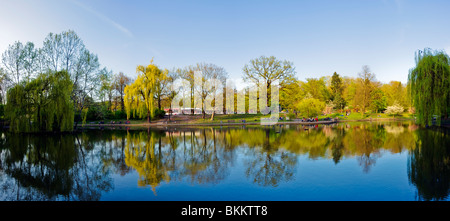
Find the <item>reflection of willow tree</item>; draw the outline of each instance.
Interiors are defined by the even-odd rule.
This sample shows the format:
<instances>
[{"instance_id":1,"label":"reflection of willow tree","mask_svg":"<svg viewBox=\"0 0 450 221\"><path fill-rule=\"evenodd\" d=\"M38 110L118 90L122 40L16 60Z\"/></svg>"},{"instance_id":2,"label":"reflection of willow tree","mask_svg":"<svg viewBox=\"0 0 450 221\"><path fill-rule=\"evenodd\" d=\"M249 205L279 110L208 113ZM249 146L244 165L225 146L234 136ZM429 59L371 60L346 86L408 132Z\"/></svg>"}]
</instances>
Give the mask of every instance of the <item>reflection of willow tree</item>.
<instances>
[{"instance_id":1,"label":"reflection of willow tree","mask_svg":"<svg viewBox=\"0 0 450 221\"><path fill-rule=\"evenodd\" d=\"M274 130L267 129L259 131L264 133L265 135L259 137L264 137L262 143L250 145L248 151L252 157L248 160L246 172L246 175L253 178L253 182L263 186L277 186L282 181L287 181L291 180L294 173L294 169L297 163L297 155L279 148L278 142L280 136L277 136Z\"/></svg>"},{"instance_id":2,"label":"reflection of willow tree","mask_svg":"<svg viewBox=\"0 0 450 221\"><path fill-rule=\"evenodd\" d=\"M10 200L99 200L102 191L108 191L111 186L111 182L108 177L95 162L99 161L98 155L83 146L83 143L87 143L88 137L84 136L80 139L69 134L51 135L46 136L38 135L8 134L0 155L2 156L1 167L4 172L8 177L1 181L3 190L8 194L3 195Z\"/></svg>"},{"instance_id":3,"label":"reflection of willow tree","mask_svg":"<svg viewBox=\"0 0 450 221\"><path fill-rule=\"evenodd\" d=\"M416 148L411 153L409 161L408 174L410 182L416 186L418 191L418 196L420 200L444 200L448 198L450 187L450 138L449 131L426 129L428 130L417 130L417 134L419 140L416 144Z\"/></svg>"},{"instance_id":4,"label":"reflection of willow tree","mask_svg":"<svg viewBox=\"0 0 450 221\"><path fill-rule=\"evenodd\" d=\"M228 165L232 160L233 154L223 146L219 140L221 136L215 129L203 129L199 131L183 131L175 133L172 131L167 131L165 137L160 131L136 132L128 132L125 150L125 161L127 165L134 168L138 173L140 177L138 184L141 186L151 185L153 192L157 186L162 182L168 182L172 180L181 180L186 178L193 183L216 183L225 178L228 170Z\"/></svg>"},{"instance_id":5,"label":"reflection of willow tree","mask_svg":"<svg viewBox=\"0 0 450 221\"><path fill-rule=\"evenodd\" d=\"M363 172L369 172L370 168L375 165L377 159L380 155L380 151L383 146L385 140L386 134L384 128L380 125L361 124L351 128L346 134L347 135L344 140L350 152L356 155L359 163L363 168Z\"/></svg>"},{"instance_id":6,"label":"reflection of willow tree","mask_svg":"<svg viewBox=\"0 0 450 221\"><path fill-rule=\"evenodd\" d=\"M71 192L73 183L71 171L71 167L73 167L75 154L73 137L64 135L52 137L40 136L25 136L22 134L9 134L5 145L7 149L2 150L3 161L1 166L5 173L9 175L13 180L4 181L1 188L4 192L4 197L9 198L6 200L56 200L60 197L68 199Z\"/></svg>"},{"instance_id":7,"label":"reflection of willow tree","mask_svg":"<svg viewBox=\"0 0 450 221\"><path fill-rule=\"evenodd\" d=\"M138 172L139 176L138 186L145 186L150 185L154 192L154 188L161 182L164 181L168 182L170 179L167 169L163 163L161 149L161 137L163 134L153 131L149 132L143 131L136 133L128 133L126 146L124 151L125 153L125 161L127 165L134 168ZM159 146L156 146L157 142Z\"/></svg>"}]
</instances>

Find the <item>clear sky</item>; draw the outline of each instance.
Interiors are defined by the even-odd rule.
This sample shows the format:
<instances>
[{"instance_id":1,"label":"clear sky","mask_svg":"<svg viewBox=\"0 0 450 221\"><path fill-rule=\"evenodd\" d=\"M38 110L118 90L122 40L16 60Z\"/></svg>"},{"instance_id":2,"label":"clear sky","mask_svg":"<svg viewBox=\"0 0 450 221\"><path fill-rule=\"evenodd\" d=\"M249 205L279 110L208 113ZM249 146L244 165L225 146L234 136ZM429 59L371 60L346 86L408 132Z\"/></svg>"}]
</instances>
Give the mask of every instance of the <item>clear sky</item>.
<instances>
[{"instance_id":1,"label":"clear sky","mask_svg":"<svg viewBox=\"0 0 450 221\"><path fill-rule=\"evenodd\" d=\"M32 41L39 48L49 32L58 33L71 29L79 35L88 49L99 56L100 63L116 73L121 71L132 77L136 76L135 70L137 65L147 65L153 57L154 63L163 68L183 67L201 62L213 63L225 68L232 79L238 82L242 75L242 69L249 61L262 55L275 57L293 62L298 79L315 78L332 75L335 71L342 76L356 77L364 65L369 65L379 81L386 83L392 80L407 81L408 70L415 66L414 53L418 50L427 47L450 51L450 1L364 0L297 1L229 0L179 1L163 0L159 1L107 0L0 0L0 53L4 52L8 45L18 40L23 42Z\"/></svg>"}]
</instances>

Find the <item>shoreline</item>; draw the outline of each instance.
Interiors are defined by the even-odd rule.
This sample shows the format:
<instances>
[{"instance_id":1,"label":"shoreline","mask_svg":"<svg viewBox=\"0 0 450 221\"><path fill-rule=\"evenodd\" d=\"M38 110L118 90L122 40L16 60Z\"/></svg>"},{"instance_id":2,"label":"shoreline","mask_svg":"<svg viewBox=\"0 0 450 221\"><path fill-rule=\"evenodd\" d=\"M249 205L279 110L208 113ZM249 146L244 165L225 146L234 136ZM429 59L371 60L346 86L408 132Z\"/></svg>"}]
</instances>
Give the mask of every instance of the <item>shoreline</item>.
<instances>
[{"instance_id":1,"label":"shoreline","mask_svg":"<svg viewBox=\"0 0 450 221\"><path fill-rule=\"evenodd\" d=\"M78 128L97 127L95 128L102 127L149 127L147 128L154 127L186 127L209 126L227 126L250 125L256 125L267 126L288 124L301 125L307 125L328 124L332 124L344 122L363 122L386 121L411 121L415 119L405 118L398 119L388 118L373 118L371 119L347 120L338 120L310 122L294 121L279 121L271 123L262 123L261 121L255 122L235 122L213 123L167 123L161 122L155 123L125 124L79 124Z\"/></svg>"}]
</instances>

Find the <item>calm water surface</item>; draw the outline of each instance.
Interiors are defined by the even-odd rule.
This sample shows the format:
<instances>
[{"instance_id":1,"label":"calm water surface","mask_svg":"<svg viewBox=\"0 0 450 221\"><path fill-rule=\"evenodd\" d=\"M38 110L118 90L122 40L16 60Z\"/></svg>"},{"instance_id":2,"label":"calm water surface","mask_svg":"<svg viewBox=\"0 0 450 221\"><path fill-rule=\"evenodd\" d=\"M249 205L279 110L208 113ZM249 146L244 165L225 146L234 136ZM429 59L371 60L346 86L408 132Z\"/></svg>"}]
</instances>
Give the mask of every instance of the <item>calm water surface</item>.
<instances>
[{"instance_id":1,"label":"calm water surface","mask_svg":"<svg viewBox=\"0 0 450 221\"><path fill-rule=\"evenodd\" d=\"M127 130L123 129L105 130L91 130L75 135L56 135L52 136L20 135L3 132L0 139L0 201L46 200L133 201L158 201L173 200L177 201L216 200L238 201L255 200L287 201L320 200L330 201L339 200L349 201L358 200L382 201L449 200L450 174L450 134L448 130L419 128L411 122L381 122L375 123L345 123L309 127L298 125L290 125L271 127L199 128L175 128L168 130Z\"/></svg>"}]
</instances>

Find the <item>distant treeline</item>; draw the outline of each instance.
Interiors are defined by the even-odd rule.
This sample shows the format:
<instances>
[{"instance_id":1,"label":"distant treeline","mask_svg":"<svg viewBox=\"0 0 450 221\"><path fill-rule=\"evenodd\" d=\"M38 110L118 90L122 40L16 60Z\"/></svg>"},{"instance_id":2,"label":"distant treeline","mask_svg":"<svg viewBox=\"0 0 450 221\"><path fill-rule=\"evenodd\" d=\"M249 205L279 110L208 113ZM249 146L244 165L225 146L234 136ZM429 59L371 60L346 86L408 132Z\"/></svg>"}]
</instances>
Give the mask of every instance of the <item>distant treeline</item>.
<instances>
[{"instance_id":1,"label":"distant treeline","mask_svg":"<svg viewBox=\"0 0 450 221\"><path fill-rule=\"evenodd\" d=\"M202 62L182 68L162 69L151 61L148 66L138 65L136 69L138 75L136 79L132 79L122 72L116 73L100 65L97 55L88 50L79 36L71 30L57 34L50 33L44 40L42 48L36 48L34 43L17 41L10 45L1 55L0 75L0 113L2 120L9 120L14 131L69 131L80 122L113 119L146 119L150 122L154 118L163 117L172 107L172 101L177 95L186 94L191 98L190 106L194 109L195 95L201 99L203 117L205 117L205 98L213 94L223 94L224 108L232 98L235 108L228 109L225 113L236 113L237 89L227 81L229 76L225 69L219 65ZM297 79L294 65L291 61L279 60L273 56L261 56L252 60L243 67L242 79L249 83L267 86L267 102L271 103L270 86L278 82L280 108L294 117L309 117L336 112L357 112L363 115L370 113L402 114L405 110L413 114L416 110L419 122L424 125L431 125L433 119L448 118L450 100L449 91L450 68L448 55L444 52L426 49L416 54L416 66L410 70L408 83L404 84L398 81L383 83L376 80L376 76L367 65L363 66L356 78L335 73L318 78L306 78L305 82ZM248 87L245 93L246 104L245 112L249 114ZM219 81L215 86L205 87L206 82ZM201 79L195 79L195 72L202 72ZM215 99L209 105L215 107ZM180 80L186 84L179 85Z\"/></svg>"}]
</instances>

